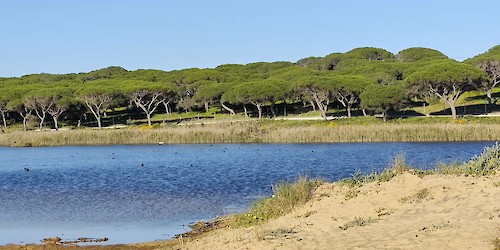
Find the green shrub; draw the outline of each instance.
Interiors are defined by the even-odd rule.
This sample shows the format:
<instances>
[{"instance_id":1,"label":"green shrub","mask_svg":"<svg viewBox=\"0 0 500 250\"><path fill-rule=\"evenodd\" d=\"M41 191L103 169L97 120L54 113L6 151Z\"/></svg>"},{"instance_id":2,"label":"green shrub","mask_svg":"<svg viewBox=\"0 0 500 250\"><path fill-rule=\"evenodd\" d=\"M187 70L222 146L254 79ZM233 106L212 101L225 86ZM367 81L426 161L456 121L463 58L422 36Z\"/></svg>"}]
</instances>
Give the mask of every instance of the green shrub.
<instances>
[{"instance_id":1,"label":"green shrub","mask_svg":"<svg viewBox=\"0 0 500 250\"><path fill-rule=\"evenodd\" d=\"M488 147L485 148L482 154L473 158L463 166L465 173L476 176L483 176L487 175L494 174L500 165L500 146L497 141L494 146Z\"/></svg>"}]
</instances>

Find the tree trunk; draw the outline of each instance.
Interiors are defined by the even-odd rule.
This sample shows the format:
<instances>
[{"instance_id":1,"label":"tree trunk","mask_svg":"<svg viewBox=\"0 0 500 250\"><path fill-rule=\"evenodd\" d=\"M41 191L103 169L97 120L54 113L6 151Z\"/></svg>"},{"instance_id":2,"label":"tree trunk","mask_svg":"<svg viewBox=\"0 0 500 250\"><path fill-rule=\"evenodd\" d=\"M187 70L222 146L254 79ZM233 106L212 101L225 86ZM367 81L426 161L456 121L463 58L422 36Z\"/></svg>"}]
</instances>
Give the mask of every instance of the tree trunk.
<instances>
[{"instance_id":1,"label":"tree trunk","mask_svg":"<svg viewBox=\"0 0 500 250\"><path fill-rule=\"evenodd\" d=\"M146 113L147 118L148 126L151 126L152 122L151 124L151 113L147 112Z\"/></svg>"},{"instance_id":2,"label":"tree trunk","mask_svg":"<svg viewBox=\"0 0 500 250\"><path fill-rule=\"evenodd\" d=\"M151 114L154 113L154 112L160 103L163 103L163 101L156 101L156 99L152 99L154 100L147 102L149 103L142 103L141 99L139 98L132 98L132 100L135 104L138 107L143 110L147 117L147 120L148 126L151 126Z\"/></svg>"},{"instance_id":3,"label":"tree trunk","mask_svg":"<svg viewBox=\"0 0 500 250\"><path fill-rule=\"evenodd\" d=\"M245 104L243 104L243 106L245 117L249 118L247 117L249 117L248 114L247 109Z\"/></svg>"},{"instance_id":4,"label":"tree trunk","mask_svg":"<svg viewBox=\"0 0 500 250\"><path fill-rule=\"evenodd\" d=\"M348 118L351 118L351 104L349 103L347 103L346 108L348 116Z\"/></svg>"},{"instance_id":5,"label":"tree trunk","mask_svg":"<svg viewBox=\"0 0 500 250\"><path fill-rule=\"evenodd\" d=\"M205 112L208 113L209 111L209 102L204 102Z\"/></svg>"},{"instance_id":6,"label":"tree trunk","mask_svg":"<svg viewBox=\"0 0 500 250\"><path fill-rule=\"evenodd\" d=\"M23 117L23 125L24 131L27 131L27 115Z\"/></svg>"},{"instance_id":7,"label":"tree trunk","mask_svg":"<svg viewBox=\"0 0 500 250\"><path fill-rule=\"evenodd\" d=\"M44 120L46 116L46 113L44 111L40 111L39 113L38 109L35 109L35 112L38 117L40 120L39 126L39 130L42 131Z\"/></svg>"},{"instance_id":8,"label":"tree trunk","mask_svg":"<svg viewBox=\"0 0 500 250\"><path fill-rule=\"evenodd\" d=\"M319 107L320 111L321 111L321 115L323 118L323 119L327 120L327 116L326 111L327 113L326 106L325 108Z\"/></svg>"},{"instance_id":9,"label":"tree trunk","mask_svg":"<svg viewBox=\"0 0 500 250\"><path fill-rule=\"evenodd\" d=\"M448 102L449 107L450 105L451 114L452 112L452 117L453 119L457 119L457 114L455 104L455 102Z\"/></svg>"},{"instance_id":10,"label":"tree trunk","mask_svg":"<svg viewBox=\"0 0 500 250\"><path fill-rule=\"evenodd\" d=\"M321 116L326 120L327 119L326 114L328 106L328 104L323 104L322 102L317 95L318 94L313 93L313 97L315 102L318 107L318 108L321 112Z\"/></svg>"},{"instance_id":11,"label":"tree trunk","mask_svg":"<svg viewBox=\"0 0 500 250\"><path fill-rule=\"evenodd\" d=\"M273 100L271 103L270 109L271 107L271 111L273 118L276 117L275 103Z\"/></svg>"},{"instance_id":12,"label":"tree trunk","mask_svg":"<svg viewBox=\"0 0 500 250\"><path fill-rule=\"evenodd\" d=\"M362 110L363 116L367 117L365 116L367 116L366 109L363 108Z\"/></svg>"},{"instance_id":13,"label":"tree trunk","mask_svg":"<svg viewBox=\"0 0 500 250\"><path fill-rule=\"evenodd\" d=\"M258 111L258 119L261 119L262 117L262 107L260 103L256 103L255 106L257 107Z\"/></svg>"},{"instance_id":14,"label":"tree trunk","mask_svg":"<svg viewBox=\"0 0 500 250\"><path fill-rule=\"evenodd\" d=\"M387 120L387 110L384 110L382 116L383 114L383 121L386 122Z\"/></svg>"},{"instance_id":15,"label":"tree trunk","mask_svg":"<svg viewBox=\"0 0 500 250\"><path fill-rule=\"evenodd\" d=\"M27 108L23 108L19 111L18 111L20 115L23 119L23 127L24 131L27 131L27 122L28 114L29 116L32 112L32 110L28 110Z\"/></svg>"},{"instance_id":16,"label":"tree trunk","mask_svg":"<svg viewBox=\"0 0 500 250\"><path fill-rule=\"evenodd\" d=\"M52 116L54 123L55 129L58 130L58 118L67 110L64 108L55 108L57 109L52 109L47 112Z\"/></svg>"},{"instance_id":17,"label":"tree trunk","mask_svg":"<svg viewBox=\"0 0 500 250\"><path fill-rule=\"evenodd\" d=\"M313 109L313 111L316 111L316 106L314 102L315 101L310 101L310 103Z\"/></svg>"},{"instance_id":18,"label":"tree trunk","mask_svg":"<svg viewBox=\"0 0 500 250\"><path fill-rule=\"evenodd\" d=\"M97 121L97 127L100 129L98 130L102 129L101 116L100 115L96 117Z\"/></svg>"},{"instance_id":19,"label":"tree trunk","mask_svg":"<svg viewBox=\"0 0 500 250\"><path fill-rule=\"evenodd\" d=\"M101 121L101 117L99 111L97 113L92 110L92 112L94 115L96 119L98 126L99 131L102 127Z\"/></svg>"},{"instance_id":20,"label":"tree trunk","mask_svg":"<svg viewBox=\"0 0 500 250\"><path fill-rule=\"evenodd\" d=\"M5 112L1 112L3 123L3 124L6 129L7 126L6 121Z\"/></svg>"},{"instance_id":21,"label":"tree trunk","mask_svg":"<svg viewBox=\"0 0 500 250\"><path fill-rule=\"evenodd\" d=\"M287 114L287 104L285 99L283 102L284 107L283 112L283 114L286 118Z\"/></svg>"},{"instance_id":22,"label":"tree trunk","mask_svg":"<svg viewBox=\"0 0 500 250\"><path fill-rule=\"evenodd\" d=\"M490 109L491 111L492 109L493 100L492 93L493 89L488 89L486 95L487 93L488 104L487 106L489 110L484 110L487 114Z\"/></svg>"},{"instance_id":23,"label":"tree trunk","mask_svg":"<svg viewBox=\"0 0 500 250\"><path fill-rule=\"evenodd\" d=\"M234 110L230 108L225 105L224 104L221 100L220 102L221 106L226 110L229 112L230 112L231 115L235 115L235 111Z\"/></svg>"},{"instance_id":24,"label":"tree trunk","mask_svg":"<svg viewBox=\"0 0 500 250\"><path fill-rule=\"evenodd\" d=\"M99 117L96 117L98 125L99 130L103 129L102 128L100 115Z\"/></svg>"},{"instance_id":25,"label":"tree trunk","mask_svg":"<svg viewBox=\"0 0 500 250\"><path fill-rule=\"evenodd\" d=\"M56 132L58 129L58 116L54 116L53 114L53 119L55 127Z\"/></svg>"},{"instance_id":26,"label":"tree trunk","mask_svg":"<svg viewBox=\"0 0 500 250\"><path fill-rule=\"evenodd\" d=\"M171 111L169 105L170 101L166 102L163 102L165 109L167 115L170 115L171 113Z\"/></svg>"},{"instance_id":27,"label":"tree trunk","mask_svg":"<svg viewBox=\"0 0 500 250\"><path fill-rule=\"evenodd\" d=\"M457 119L457 115L456 108L455 106L456 102L461 95L463 93L461 89L453 85L453 90L454 91L449 94L441 94L435 89L431 87L429 91L429 93L433 94L437 96L447 104L449 105L452 115L452 119Z\"/></svg>"},{"instance_id":28,"label":"tree trunk","mask_svg":"<svg viewBox=\"0 0 500 250\"><path fill-rule=\"evenodd\" d=\"M97 121L99 130L102 128L101 124L100 107L101 107L100 105L96 105L96 110L93 109L92 104L86 101L85 103L90 110L93 114L95 117Z\"/></svg>"}]
</instances>

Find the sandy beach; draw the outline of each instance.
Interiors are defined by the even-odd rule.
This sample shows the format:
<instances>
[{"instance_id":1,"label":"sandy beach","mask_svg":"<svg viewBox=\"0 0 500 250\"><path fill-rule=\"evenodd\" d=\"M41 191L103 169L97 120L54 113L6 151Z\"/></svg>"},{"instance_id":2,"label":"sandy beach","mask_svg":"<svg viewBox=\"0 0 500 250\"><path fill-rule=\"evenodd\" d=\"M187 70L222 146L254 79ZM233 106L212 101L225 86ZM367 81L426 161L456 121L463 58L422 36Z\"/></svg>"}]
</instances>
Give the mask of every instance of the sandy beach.
<instances>
[{"instance_id":1,"label":"sandy beach","mask_svg":"<svg viewBox=\"0 0 500 250\"><path fill-rule=\"evenodd\" d=\"M291 213L263 224L246 228L231 229L227 228L213 231L197 239L179 241L179 249L495 249L494 242L500 235L500 173L484 177L471 177L448 175L430 175L422 177L406 172L387 182L376 182L365 184L360 187L353 187L340 183L324 183L315 191L314 196L307 204Z\"/></svg>"}]
</instances>

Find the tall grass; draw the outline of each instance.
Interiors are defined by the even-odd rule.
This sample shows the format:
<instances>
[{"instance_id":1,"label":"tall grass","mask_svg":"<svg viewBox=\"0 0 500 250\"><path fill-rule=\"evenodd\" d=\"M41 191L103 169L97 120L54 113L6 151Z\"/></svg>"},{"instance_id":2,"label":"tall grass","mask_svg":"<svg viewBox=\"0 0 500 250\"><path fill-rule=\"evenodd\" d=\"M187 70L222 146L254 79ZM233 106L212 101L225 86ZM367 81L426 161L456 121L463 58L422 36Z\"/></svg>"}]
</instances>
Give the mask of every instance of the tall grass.
<instances>
[{"instance_id":1,"label":"tall grass","mask_svg":"<svg viewBox=\"0 0 500 250\"><path fill-rule=\"evenodd\" d=\"M409 171L415 172L416 171L422 171L414 169L406 163L405 156L403 153L398 153L393 159L391 164L385 169L379 173L375 172L370 174L364 175L359 172L355 173L352 177L342 180L342 183L346 184L350 187L362 186L363 184L376 181L379 182L386 182L390 180L399 174Z\"/></svg>"},{"instance_id":2,"label":"tall grass","mask_svg":"<svg viewBox=\"0 0 500 250\"><path fill-rule=\"evenodd\" d=\"M286 214L310 200L314 191L323 181L315 179L311 180L303 177L292 183L281 183L273 187L273 197L262 199L255 202L248 212L234 215L231 220L231 226L248 226L258 224L266 221L270 219L273 219Z\"/></svg>"},{"instance_id":3,"label":"tall grass","mask_svg":"<svg viewBox=\"0 0 500 250\"><path fill-rule=\"evenodd\" d=\"M262 223L289 213L298 207L304 204L311 199L314 191L324 181L317 179L310 179L303 177L299 177L296 182L290 183L284 182L273 186L273 194L271 197L258 200L249 208L247 212L234 214L226 217L220 218L219 217L209 222L199 222L191 226L192 231L175 236L180 239L194 237L216 229L228 227L245 227Z\"/></svg>"},{"instance_id":4,"label":"tall grass","mask_svg":"<svg viewBox=\"0 0 500 250\"><path fill-rule=\"evenodd\" d=\"M239 121L208 124L194 124L181 126L175 125L166 125L158 128L148 127L133 127L121 129L107 129L103 130L85 129L77 129L66 131L44 131L40 132L34 131L17 131L0 133L0 145L9 146L41 146L74 145L123 144L156 144L160 142L169 143L310 143L333 142L371 142L394 141L478 141L489 140L494 141L500 139L500 124L458 124L448 123L426 124L399 124L395 123L381 124L365 124L339 125L335 122L311 121L300 123L293 123L251 121Z\"/></svg>"}]
</instances>

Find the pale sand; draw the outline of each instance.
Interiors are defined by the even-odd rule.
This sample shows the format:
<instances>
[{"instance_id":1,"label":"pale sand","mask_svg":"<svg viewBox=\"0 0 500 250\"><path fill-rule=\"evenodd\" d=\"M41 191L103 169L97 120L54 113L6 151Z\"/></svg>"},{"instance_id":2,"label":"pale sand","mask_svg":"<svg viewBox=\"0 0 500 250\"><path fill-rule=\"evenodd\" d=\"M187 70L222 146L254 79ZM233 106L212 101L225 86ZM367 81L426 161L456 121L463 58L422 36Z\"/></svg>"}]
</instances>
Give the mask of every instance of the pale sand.
<instances>
[{"instance_id":1,"label":"pale sand","mask_svg":"<svg viewBox=\"0 0 500 250\"><path fill-rule=\"evenodd\" d=\"M262 225L241 229L221 229L213 231L206 236L183 244L181 249L355 249L493 249L492 240L500 235L500 174L487 177L461 177L446 175L438 175L426 176L422 178L409 173L399 175L388 182L370 183L355 189L359 191L356 197L347 200L346 195L350 190L348 186L337 183L324 184L317 189L312 200L292 213ZM364 226L355 226L343 231L340 227L356 218L371 219L376 220Z\"/></svg>"}]
</instances>

